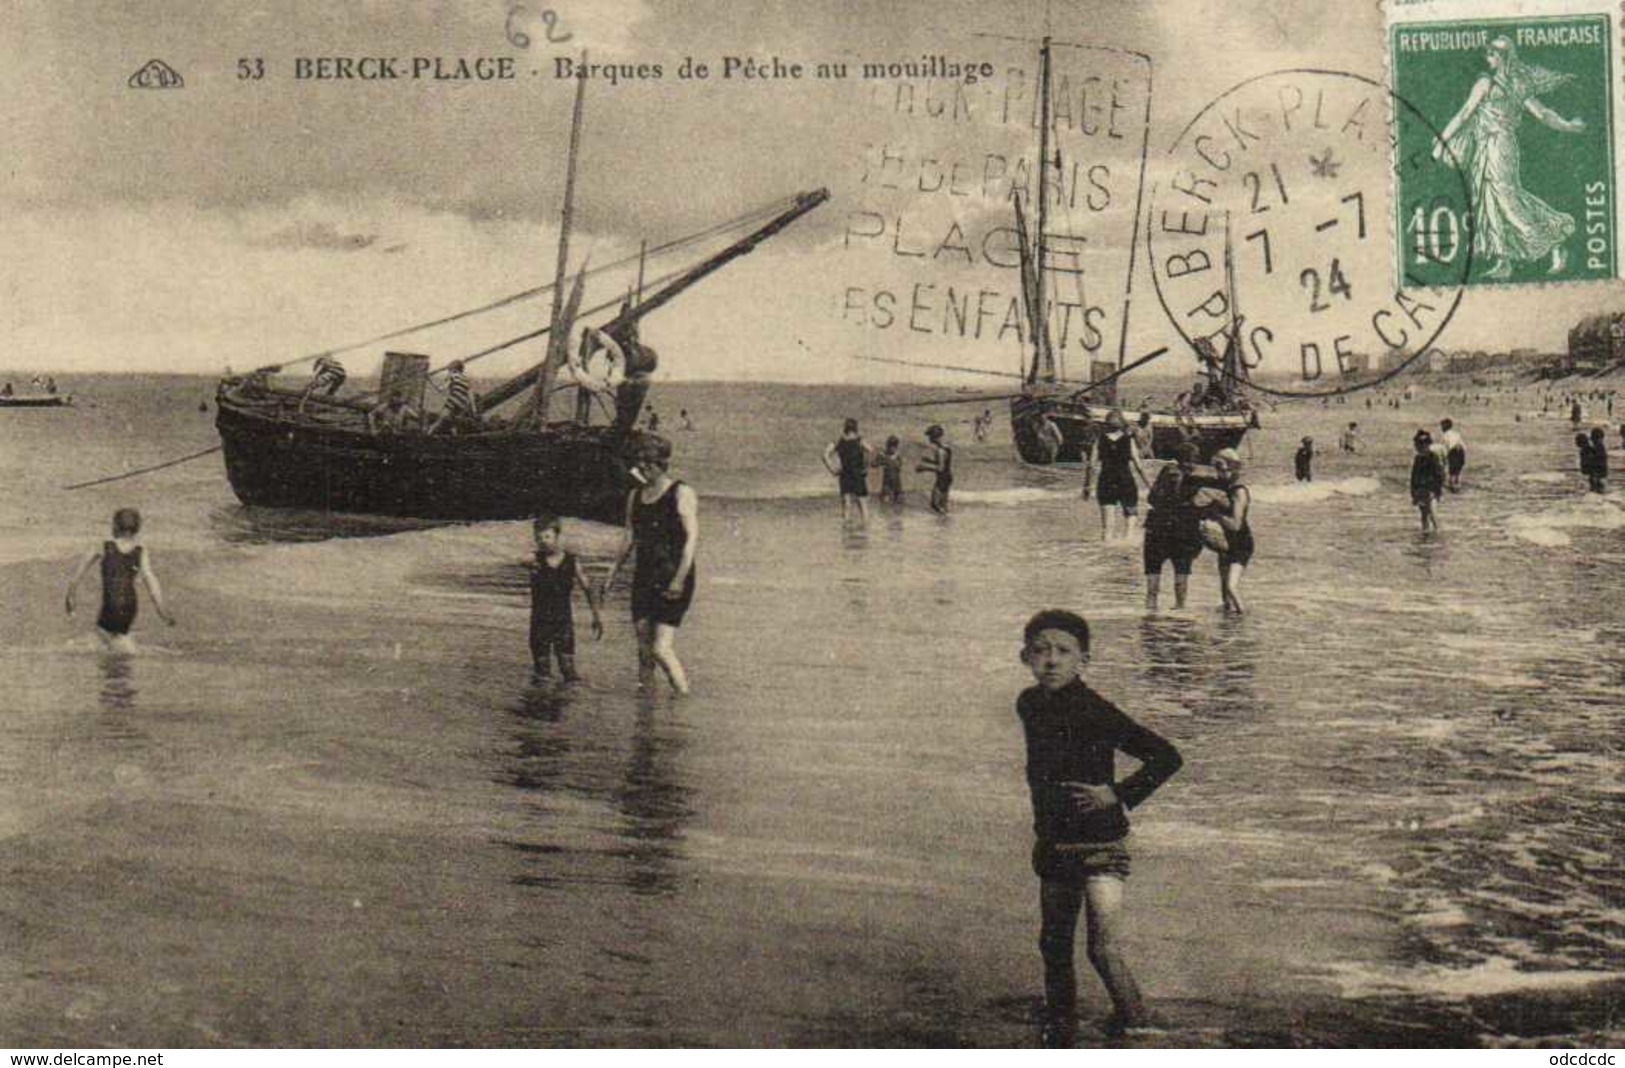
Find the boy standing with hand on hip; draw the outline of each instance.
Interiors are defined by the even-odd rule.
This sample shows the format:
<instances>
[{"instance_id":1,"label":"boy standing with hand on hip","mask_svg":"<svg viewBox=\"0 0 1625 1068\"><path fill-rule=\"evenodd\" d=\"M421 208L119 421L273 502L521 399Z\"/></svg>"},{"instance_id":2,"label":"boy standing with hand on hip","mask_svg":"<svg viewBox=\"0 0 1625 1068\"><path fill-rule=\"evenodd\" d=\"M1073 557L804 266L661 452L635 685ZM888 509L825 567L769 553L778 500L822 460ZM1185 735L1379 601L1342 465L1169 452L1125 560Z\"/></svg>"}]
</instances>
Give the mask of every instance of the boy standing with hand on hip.
<instances>
[{"instance_id":1,"label":"boy standing with hand on hip","mask_svg":"<svg viewBox=\"0 0 1625 1068\"><path fill-rule=\"evenodd\" d=\"M1050 608L1035 614L1025 627L1022 658L1037 682L1018 698L1017 710L1026 738L1026 776L1031 791L1036 839L1032 864L1041 881L1041 949L1045 974L1044 1045L1069 1047L1076 1039L1074 945L1079 912L1086 912L1088 958L1105 985L1114 1007L1106 1030L1118 1034L1150 1025L1143 998L1121 952L1119 924L1129 866L1127 809L1135 807L1182 766L1178 750L1158 734L1138 724L1084 683L1081 673L1089 658L1089 627L1080 615ZM1123 780L1116 780L1114 764L1118 750L1140 761L1140 768Z\"/></svg>"}]
</instances>

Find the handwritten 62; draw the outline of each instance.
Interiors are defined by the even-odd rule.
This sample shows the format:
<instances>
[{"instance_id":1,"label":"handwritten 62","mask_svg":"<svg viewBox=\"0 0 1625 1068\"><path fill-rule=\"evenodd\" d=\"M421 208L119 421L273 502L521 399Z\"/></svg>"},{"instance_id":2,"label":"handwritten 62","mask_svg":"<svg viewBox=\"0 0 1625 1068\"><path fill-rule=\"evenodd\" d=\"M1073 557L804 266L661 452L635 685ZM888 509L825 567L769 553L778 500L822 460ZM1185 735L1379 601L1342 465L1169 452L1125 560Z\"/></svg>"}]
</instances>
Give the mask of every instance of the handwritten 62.
<instances>
[{"instance_id":1,"label":"handwritten 62","mask_svg":"<svg viewBox=\"0 0 1625 1068\"><path fill-rule=\"evenodd\" d=\"M528 5L522 3L510 5L505 30L508 40L517 47L527 49L531 46L531 36L526 32L523 24L537 18L542 23L546 41L555 44L568 42L574 34L562 30L560 15L551 8L543 9L538 13L533 12Z\"/></svg>"}]
</instances>

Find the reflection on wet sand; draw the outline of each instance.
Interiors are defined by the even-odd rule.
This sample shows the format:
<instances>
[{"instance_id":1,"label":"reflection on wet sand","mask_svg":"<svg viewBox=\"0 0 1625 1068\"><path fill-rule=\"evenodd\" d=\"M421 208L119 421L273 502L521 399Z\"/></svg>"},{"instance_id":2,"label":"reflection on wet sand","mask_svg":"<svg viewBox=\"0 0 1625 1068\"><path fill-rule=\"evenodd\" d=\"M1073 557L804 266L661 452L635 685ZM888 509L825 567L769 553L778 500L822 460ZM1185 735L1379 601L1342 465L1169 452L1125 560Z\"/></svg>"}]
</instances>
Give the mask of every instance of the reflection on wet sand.
<instances>
[{"instance_id":1,"label":"reflection on wet sand","mask_svg":"<svg viewBox=\"0 0 1625 1068\"><path fill-rule=\"evenodd\" d=\"M682 782L676 766L685 746L682 727L670 719L670 712L650 696L640 695L630 753L622 783L613 796L621 816L621 827L630 844L622 854L631 862L626 884L637 894L670 894L677 888L676 864L681 855L678 847L684 827L693 814L689 801L691 790Z\"/></svg>"},{"instance_id":2,"label":"reflection on wet sand","mask_svg":"<svg viewBox=\"0 0 1625 1068\"><path fill-rule=\"evenodd\" d=\"M124 717L135 710L138 691L134 683L133 657L127 654L103 653L99 659L101 682L98 694L99 701L106 714L101 721L106 728L104 736L114 738L139 738L145 736L132 728Z\"/></svg>"},{"instance_id":3,"label":"reflection on wet sand","mask_svg":"<svg viewBox=\"0 0 1625 1068\"><path fill-rule=\"evenodd\" d=\"M683 829L694 814L690 802L691 788L684 783L677 764L686 744L672 707L657 697L639 695L626 739L616 736L614 710L619 694L581 691L567 687L528 687L514 708L513 749L504 755L502 781L528 793L537 836L587 839L585 848L512 841L504 843L526 858L525 870L513 879L519 885L548 887L571 882L612 882L639 894L668 894L679 885L675 871ZM603 824L593 817L605 801L613 810L613 842L601 843ZM599 870L602 857L623 861L613 873ZM571 797L589 802L584 813L563 802Z\"/></svg>"},{"instance_id":4,"label":"reflection on wet sand","mask_svg":"<svg viewBox=\"0 0 1625 1068\"><path fill-rule=\"evenodd\" d=\"M1140 623L1140 675L1147 693L1174 694L1196 718L1221 722L1254 717L1262 706L1255 684L1260 652L1256 638L1249 631L1245 617L1225 620L1219 628L1209 631L1198 627L1192 620L1149 617Z\"/></svg>"}]
</instances>

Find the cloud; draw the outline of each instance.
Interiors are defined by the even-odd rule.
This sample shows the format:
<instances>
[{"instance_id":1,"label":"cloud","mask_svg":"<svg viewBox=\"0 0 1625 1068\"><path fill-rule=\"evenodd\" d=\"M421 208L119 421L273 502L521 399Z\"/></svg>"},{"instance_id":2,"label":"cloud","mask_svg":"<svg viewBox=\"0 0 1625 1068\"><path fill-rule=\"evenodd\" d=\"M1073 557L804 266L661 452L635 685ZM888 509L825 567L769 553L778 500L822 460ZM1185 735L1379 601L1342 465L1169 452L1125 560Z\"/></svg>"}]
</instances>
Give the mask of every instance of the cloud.
<instances>
[{"instance_id":1,"label":"cloud","mask_svg":"<svg viewBox=\"0 0 1625 1068\"><path fill-rule=\"evenodd\" d=\"M833 202L650 318L649 337L667 355L662 374L880 381L908 372L851 360L854 353L1013 370L1021 349L1007 313L1014 271L969 263L947 240L956 226L973 247L1009 220L1008 188L981 189L989 152L1010 161L1032 149L1018 101L1006 130L899 111L894 82L723 79L716 69L726 55L803 63L916 61L924 55L1029 67L1045 11L1055 38L1145 52L1154 62L1149 183L1166 179L1166 146L1199 109L1245 77L1281 66L1343 67L1382 77L1382 15L1372 4L1289 3L1268 9L1194 0L1153 6L1118 0L906 0L878 5L836 0L586 0L522 0L530 49L509 42L507 1L331 4L308 0L258 0L250 5L154 0L135 6L61 0L0 6L0 114L10 149L0 180L9 254L0 264L0 316L13 349L45 367L209 371L289 358L466 308L551 280L574 80L552 79L549 58L587 48L593 61L661 64L660 81L587 84L573 259L603 264L810 188L829 186ZM1573 318L1618 303L1619 286L1470 294L1444 342L1450 347L1557 347ZM297 57L508 57L518 72L513 81L473 83L296 79ZM542 324L545 300L419 338L422 350L450 358ZM1146 274L1143 214L1127 346L1130 357L1176 339ZM1079 213L1092 257L1120 258L1136 232ZM876 193L864 169L887 149L905 155L914 189ZM130 90L125 80L155 57L185 76L183 90ZM949 159L976 163L974 196L931 188ZM1071 160L1123 162L1116 140L1061 146ZM877 211L894 233L849 239L855 212ZM971 286L999 293L975 311L980 328L957 325ZM599 279L588 299L611 299L630 283L628 269ZM714 66L710 80L677 80L675 67L688 55ZM533 355L525 349L490 358L491 374L521 366ZM239 79L237 57L263 57L265 79ZM874 322L879 289L894 293L885 327ZM925 241L929 271L899 252ZM543 7L558 15L552 30L570 41L547 42Z\"/></svg>"},{"instance_id":2,"label":"cloud","mask_svg":"<svg viewBox=\"0 0 1625 1068\"><path fill-rule=\"evenodd\" d=\"M258 247L271 248L301 248L322 249L347 252L360 252L372 246L380 239L378 234L342 233L334 223L325 222L303 222L286 227L262 238L251 238L249 243ZM383 251L401 251L405 245L393 245Z\"/></svg>"}]
</instances>

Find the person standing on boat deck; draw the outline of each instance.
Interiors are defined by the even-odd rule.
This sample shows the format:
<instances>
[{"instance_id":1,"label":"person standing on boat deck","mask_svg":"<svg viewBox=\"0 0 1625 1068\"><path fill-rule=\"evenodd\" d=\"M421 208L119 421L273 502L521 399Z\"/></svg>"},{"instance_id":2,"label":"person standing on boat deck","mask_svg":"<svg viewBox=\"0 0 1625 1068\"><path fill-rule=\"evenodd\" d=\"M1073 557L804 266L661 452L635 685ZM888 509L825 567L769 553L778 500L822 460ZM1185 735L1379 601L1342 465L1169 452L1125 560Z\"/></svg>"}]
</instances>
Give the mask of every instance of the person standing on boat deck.
<instances>
[{"instance_id":1,"label":"person standing on boat deck","mask_svg":"<svg viewBox=\"0 0 1625 1068\"><path fill-rule=\"evenodd\" d=\"M1196 487L1193 475L1199 456L1199 446L1188 440L1179 445L1177 462L1166 465L1159 473L1147 495L1148 510L1143 543L1143 559L1146 582L1146 609L1155 612L1158 607L1161 571L1165 562L1173 563L1176 609L1185 608L1192 565L1202 550L1199 521L1192 499Z\"/></svg>"},{"instance_id":2,"label":"person standing on boat deck","mask_svg":"<svg viewBox=\"0 0 1625 1068\"><path fill-rule=\"evenodd\" d=\"M139 541L141 515L135 508L121 508L115 512L112 523L112 538L85 559L71 580L65 599L66 612L71 617L75 612L77 586L86 573L99 562L102 576L102 606L96 624L97 635L107 648L120 652L133 651L128 634L138 613L137 578L145 585L159 615L168 625L174 626L176 621L165 605L160 585L144 546Z\"/></svg>"},{"instance_id":3,"label":"person standing on boat deck","mask_svg":"<svg viewBox=\"0 0 1625 1068\"><path fill-rule=\"evenodd\" d=\"M916 466L916 472L933 472L934 480L930 496L930 508L939 515L946 515L949 510L949 495L953 480L953 448L944 442L945 432L941 425L934 424L925 431L930 449Z\"/></svg>"},{"instance_id":4,"label":"person standing on boat deck","mask_svg":"<svg viewBox=\"0 0 1625 1068\"><path fill-rule=\"evenodd\" d=\"M1447 488L1452 492L1460 492L1460 476L1465 464L1466 457L1463 439L1459 431L1455 429L1452 418L1443 418L1441 422L1441 443L1446 451Z\"/></svg>"},{"instance_id":5,"label":"person standing on boat deck","mask_svg":"<svg viewBox=\"0 0 1625 1068\"><path fill-rule=\"evenodd\" d=\"M421 414L409 403L404 395L398 393L392 395L366 413L367 426L370 433L378 433L382 431L403 432L419 429L421 425Z\"/></svg>"},{"instance_id":6,"label":"person standing on boat deck","mask_svg":"<svg viewBox=\"0 0 1625 1068\"><path fill-rule=\"evenodd\" d=\"M681 695L690 692L687 677L674 649L674 636L691 604L695 590L695 563L698 535L698 499L693 488L669 476L670 444L660 439L642 441L632 457L631 475L643 484L629 493L623 546L603 586L606 592L629 555L636 554L631 593L631 609L638 642L640 687L652 685L655 666L664 671L673 689Z\"/></svg>"},{"instance_id":7,"label":"person standing on boat deck","mask_svg":"<svg viewBox=\"0 0 1625 1068\"><path fill-rule=\"evenodd\" d=\"M1153 446L1152 416L1150 411L1142 409L1132 432L1139 456L1146 459L1154 457Z\"/></svg>"},{"instance_id":8,"label":"person standing on boat deck","mask_svg":"<svg viewBox=\"0 0 1625 1068\"><path fill-rule=\"evenodd\" d=\"M1069 611L1050 609L1036 613L1025 626L1021 659L1036 680L1015 702L1026 749L1025 775L1031 797L1035 837L1031 867L1040 879L1041 943L1045 991L1042 1042L1046 1047L1069 1047L1075 1042L1077 983L1074 961L1077 924L1081 913L1086 917L1088 958L1106 988L1114 1008L1106 1032L1118 1035L1152 1025L1142 994L1121 950L1121 917L1130 865L1128 810L1138 807L1183 766L1175 745L1134 720L1086 684L1083 674L1090 657L1090 631L1085 619ZM1114 770L1118 751L1140 762L1136 771L1119 780Z\"/></svg>"},{"instance_id":9,"label":"person standing on boat deck","mask_svg":"<svg viewBox=\"0 0 1625 1068\"><path fill-rule=\"evenodd\" d=\"M473 429L479 425L477 402L461 361L455 359L447 367L446 401L441 415L429 429L430 434L438 432L443 426L455 432L459 429Z\"/></svg>"},{"instance_id":10,"label":"person standing on boat deck","mask_svg":"<svg viewBox=\"0 0 1625 1068\"><path fill-rule=\"evenodd\" d=\"M1138 505L1138 488L1140 482L1150 483L1141 466L1138 448L1121 411L1113 409L1105 420L1106 431L1097 436L1093 452L1086 457L1083 494L1086 500L1090 496L1091 480L1097 461L1099 466L1098 480L1094 486L1094 493L1100 508L1102 541L1111 541L1110 528L1111 509L1116 506L1124 517L1123 538L1130 538Z\"/></svg>"},{"instance_id":11,"label":"person standing on boat deck","mask_svg":"<svg viewBox=\"0 0 1625 1068\"><path fill-rule=\"evenodd\" d=\"M846 418L840 438L828 445L823 454L822 461L831 474L838 478L842 520L849 519L849 508L854 504L860 521L866 521L867 470L870 465L872 451L862 439L856 419Z\"/></svg>"},{"instance_id":12,"label":"person standing on boat deck","mask_svg":"<svg viewBox=\"0 0 1625 1068\"><path fill-rule=\"evenodd\" d=\"M1234 448L1223 448L1213 456L1213 465L1224 485L1228 500L1228 510L1214 519L1224 531L1227 547L1218 553L1218 564L1224 610L1228 614L1243 614L1244 607L1239 594L1242 577L1255 551L1254 537L1250 522L1250 491L1242 481L1242 460Z\"/></svg>"},{"instance_id":13,"label":"person standing on boat deck","mask_svg":"<svg viewBox=\"0 0 1625 1068\"><path fill-rule=\"evenodd\" d=\"M616 428L622 435L635 429L650 387L651 377L658 365L658 355L654 349L640 343L636 321L631 321L617 329L612 336L624 357L621 380L615 388ZM629 302L622 305L620 316L629 314L631 307Z\"/></svg>"},{"instance_id":14,"label":"person standing on boat deck","mask_svg":"<svg viewBox=\"0 0 1625 1068\"><path fill-rule=\"evenodd\" d=\"M1037 431L1037 437L1047 464L1056 462L1064 442L1064 435L1049 413L1045 412L1040 415Z\"/></svg>"},{"instance_id":15,"label":"person standing on boat deck","mask_svg":"<svg viewBox=\"0 0 1625 1068\"><path fill-rule=\"evenodd\" d=\"M347 378L347 374L343 366L336 359L325 355L317 358L313 368L313 373L301 396L298 409L302 415L310 397L317 394L327 397L335 396Z\"/></svg>"}]
</instances>

